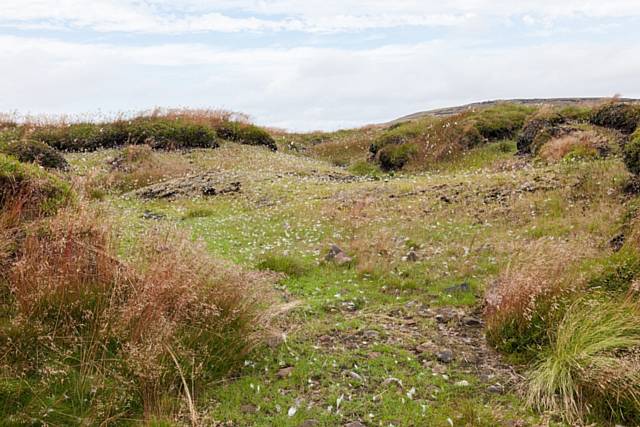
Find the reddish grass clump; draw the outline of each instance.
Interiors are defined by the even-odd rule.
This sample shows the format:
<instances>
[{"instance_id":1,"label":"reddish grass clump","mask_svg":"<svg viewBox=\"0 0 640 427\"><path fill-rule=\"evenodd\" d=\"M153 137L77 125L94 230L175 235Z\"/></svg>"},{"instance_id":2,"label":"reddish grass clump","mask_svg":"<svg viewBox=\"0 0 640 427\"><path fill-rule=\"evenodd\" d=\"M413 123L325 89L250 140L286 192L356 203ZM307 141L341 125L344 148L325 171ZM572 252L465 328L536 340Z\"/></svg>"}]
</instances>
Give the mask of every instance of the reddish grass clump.
<instances>
[{"instance_id":1,"label":"reddish grass clump","mask_svg":"<svg viewBox=\"0 0 640 427\"><path fill-rule=\"evenodd\" d=\"M503 272L486 295L485 316L488 340L496 348L507 353L528 354L538 350L548 342L548 327L560 313L567 296L575 293L575 288L580 281L570 277L567 273L569 268L578 258L575 251L562 247L550 247L541 243L528 248L526 254L522 255Z\"/></svg>"},{"instance_id":2,"label":"reddish grass clump","mask_svg":"<svg viewBox=\"0 0 640 427\"><path fill-rule=\"evenodd\" d=\"M227 263L210 258L201 247L178 234L151 231L144 235L129 261L120 260L117 255L120 242L106 220L95 212L64 210L54 217L30 224L6 276L10 295L2 300L3 312L11 313L11 329L0 329L0 346L15 359L12 366L20 366L23 372L37 372L55 364L91 377L86 379L101 389L114 378L120 378L134 390L130 395L147 416L163 414L165 399L186 395L192 409L194 394L207 382L220 378L239 366L268 325L272 312L271 274L245 272Z\"/></svg>"}]
</instances>

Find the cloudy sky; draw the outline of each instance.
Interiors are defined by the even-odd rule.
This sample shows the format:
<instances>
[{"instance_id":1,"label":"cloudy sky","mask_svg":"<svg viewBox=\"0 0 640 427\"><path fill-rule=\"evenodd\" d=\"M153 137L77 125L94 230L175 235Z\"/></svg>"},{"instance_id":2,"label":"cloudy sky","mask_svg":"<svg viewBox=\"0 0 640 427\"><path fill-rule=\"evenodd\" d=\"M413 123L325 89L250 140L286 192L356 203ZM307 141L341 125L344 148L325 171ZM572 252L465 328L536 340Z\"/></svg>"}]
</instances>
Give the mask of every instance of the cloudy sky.
<instances>
[{"instance_id":1,"label":"cloudy sky","mask_svg":"<svg viewBox=\"0 0 640 427\"><path fill-rule=\"evenodd\" d=\"M640 98L640 0L261 0L0 0L0 110L24 113L107 113L148 109L155 106L223 108L248 113L257 123L297 130L332 129L385 121L420 110L489 99L524 97L605 96L616 94Z\"/></svg>"}]
</instances>

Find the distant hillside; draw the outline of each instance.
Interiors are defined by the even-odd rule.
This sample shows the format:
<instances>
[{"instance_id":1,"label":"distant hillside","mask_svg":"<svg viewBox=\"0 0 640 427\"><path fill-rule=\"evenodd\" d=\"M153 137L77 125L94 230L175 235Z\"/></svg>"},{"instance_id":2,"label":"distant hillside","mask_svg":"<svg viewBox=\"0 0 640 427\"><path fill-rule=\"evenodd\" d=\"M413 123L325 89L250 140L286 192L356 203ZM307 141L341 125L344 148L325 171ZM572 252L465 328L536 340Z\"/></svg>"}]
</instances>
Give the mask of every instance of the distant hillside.
<instances>
[{"instance_id":1,"label":"distant hillside","mask_svg":"<svg viewBox=\"0 0 640 427\"><path fill-rule=\"evenodd\" d=\"M605 97L590 97L586 98L544 98L522 99L517 99L495 100L479 102L458 106L442 108L419 112L404 116L389 122L385 125L390 125L401 122L405 122L427 116L446 117L461 113L465 111L485 108L493 106L500 103L511 103L536 106L547 105L557 106L581 104L595 104L610 99ZM618 101L625 102L640 102L640 99L628 98L618 98Z\"/></svg>"}]
</instances>

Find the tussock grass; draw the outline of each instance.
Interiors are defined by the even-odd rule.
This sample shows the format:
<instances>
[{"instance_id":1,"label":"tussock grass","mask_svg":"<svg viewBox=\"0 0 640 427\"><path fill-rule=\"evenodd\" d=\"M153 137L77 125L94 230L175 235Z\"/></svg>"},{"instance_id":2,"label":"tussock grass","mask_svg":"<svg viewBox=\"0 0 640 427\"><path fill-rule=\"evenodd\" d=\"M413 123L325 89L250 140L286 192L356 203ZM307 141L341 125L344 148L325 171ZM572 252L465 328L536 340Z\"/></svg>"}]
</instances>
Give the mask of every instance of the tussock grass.
<instances>
[{"instance_id":1,"label":"tussock grass","mask_svg":"<svg viewBox=\"0 0 640 427\"><path fill-rule=\"evenodd\" d=\"M601 300L579 300L570 306L556 330L549 349L531 371L528 376L528 404L538 409L555 411L569 422L584 422L591 414L613 420L637 422L640 411L640 369L639 360L633 353L640 345L640 310L636 301Z\"/></svg>"},{"instance_id":2,"label":"tussock grass","mask_svg":"<svg viewBox=\"0 0 640 427\"><path fill-rule=\"evenodd\" d=\"M1 300L0 345L4 355L10 355L9 367L15 375L23 375L31 391L24 413L17 406L8 412L18 421L22 415L33 417L49 405L57 415L48 421L78 416L93 423L140 416L175 415L183 395L193 396L207 383L219 379L242 364L245 356L257 343L271 316L270 276L263 273L251 273L210 257L198 246L179 234L152 230L145 234L132 252L133 258L125 262L116 255L121 243L105 218L90 210L62 210L54 217L33 223L26 229L6 277L8 289ZM46 396L59 396L78 395L78 400L47 402ZM58 374L43 374L53 367L75 381L60 382Z\"/></svg>"},{"instance_id":3,"label":"tussock grass","mask_svg":"<svg viewBox=\"0 0 640 427\"><path fill-rule=\"evenodd\" d=\"M563 308L581 286L579 279L568 274L573 264L587 254L578 252L579 248L568 245L561 246L542 242L529 246L521 252L501 274L494 285L487 291L486 298L485 316L487 329L487 338L492 345L503 352L529 359L548 344L548 331L563 312Z\"/></svg>"}]
</instances>

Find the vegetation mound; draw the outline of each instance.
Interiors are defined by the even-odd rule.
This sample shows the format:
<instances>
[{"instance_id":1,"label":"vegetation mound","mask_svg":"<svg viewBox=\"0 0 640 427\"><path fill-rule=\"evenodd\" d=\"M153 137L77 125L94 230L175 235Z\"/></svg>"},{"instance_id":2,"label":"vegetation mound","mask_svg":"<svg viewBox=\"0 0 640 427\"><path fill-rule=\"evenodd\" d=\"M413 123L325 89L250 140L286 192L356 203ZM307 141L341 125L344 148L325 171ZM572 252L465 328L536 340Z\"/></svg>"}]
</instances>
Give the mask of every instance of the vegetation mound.
<instances>
[{"instance_id":1,"label":"vegetation mound","mask_svg":"<svg viewBox=\"0 0 640 427\"><path fill-rule=\"evenodd\" d=\"M69 185L57 177L41 169L37 166L23 163L12 157L0 153L0 211L7 213L13 211L21 218L26 219L49 215L54 213L73 199L73 193Z\"/></svg>"},{"instance_id":2,"label":"vegetation mound","mask_svg":"<svg viewBox=\"0 0 640 427\"><path fill-rule=\"evenodd\" d=\"M371 156L386 170L395 170L400 169L409 164L419 164L423 165L447 159L460 153L485 143L514 137L523 125L528 116L534 112L533 108L520 105L504 104L497 106L441 119L430 117L410 122L400 123L392 126L378 137L370 147Z\"/></svg>"},{"instance_id":3,"label":"vegetation mound","mask_svg":"<svg viewBox=\"0 0 640 427\"><path fill-rule=\"evenodd\" d=\"M157 149L217 148L215 132L206 126L190 123L181 119L171 120L155 117L139 117L129 121L119 121L107 123L77 123L64 126L55 126L51 125L37 128L31 133L30 137L63 151L93 151L99 149L120 147L126 145L145 144Z\"/></svg>"},{"instance_id":4,"label":"vegetation mound","mask_svg":"<svg viewBox=\"0 0 640 427\"><path fill-rule=\"evenodd\" d=\"M630 172L635 175L640 175L640 127L632 136L630 141L625 145L623 158L625 165Z\"/></svg>"},{"instance_id":5,"label":"vegetation mound","mask_svg":"<svg viewBox=\"0 0 640 427\"><path fill-rule=\"evenodd\" d=\"M220 124L216 127L216 135L220 138L247 145L264 146L273 151L277 151L277 146L275 141L267 131L255 125L240 122L228 121Z\"/></svg>"},{"instance_id":6,"label":"vegetation mound","mask_svg":"<svg viewBox=\"0 0 640 427\"><path fill-rule=\"evenodd\" d=\"M589 117L589 108L575 107L570 106L561 108L543 107L529 118L525 123L518 135L517 144L518 152L522 154L535 154L549 139L560 136L567 133L563 125L570 123L581 123L587 121Z\"/></svg>"},{"instance_id":7,"label":"vegetation mound","mask_svg":"<svg viewBox=\"0 0 640 427\"><path fill-rule=\"evenodd\" d=\"M591 117L591 123L600 126L615 129L625 134L630 134L634 132L640 123L640 106L635 104L613 102L604 105L594 111Z\"/></svg>"},{"instance_id":8,"label":"vegetation mound","mask_svg":"<svg viewBox=\"0 0 640 427\"><path fill-rule=\"evenodd\" d=\"M23 140L19 141L13 141L0 146L0 152L14 157L22 162L29 163L35 163L49 169L56 169L64 171L68 170L69 165L61 153L42 142L31 140Z\"/></svg>"}]
</instances>

